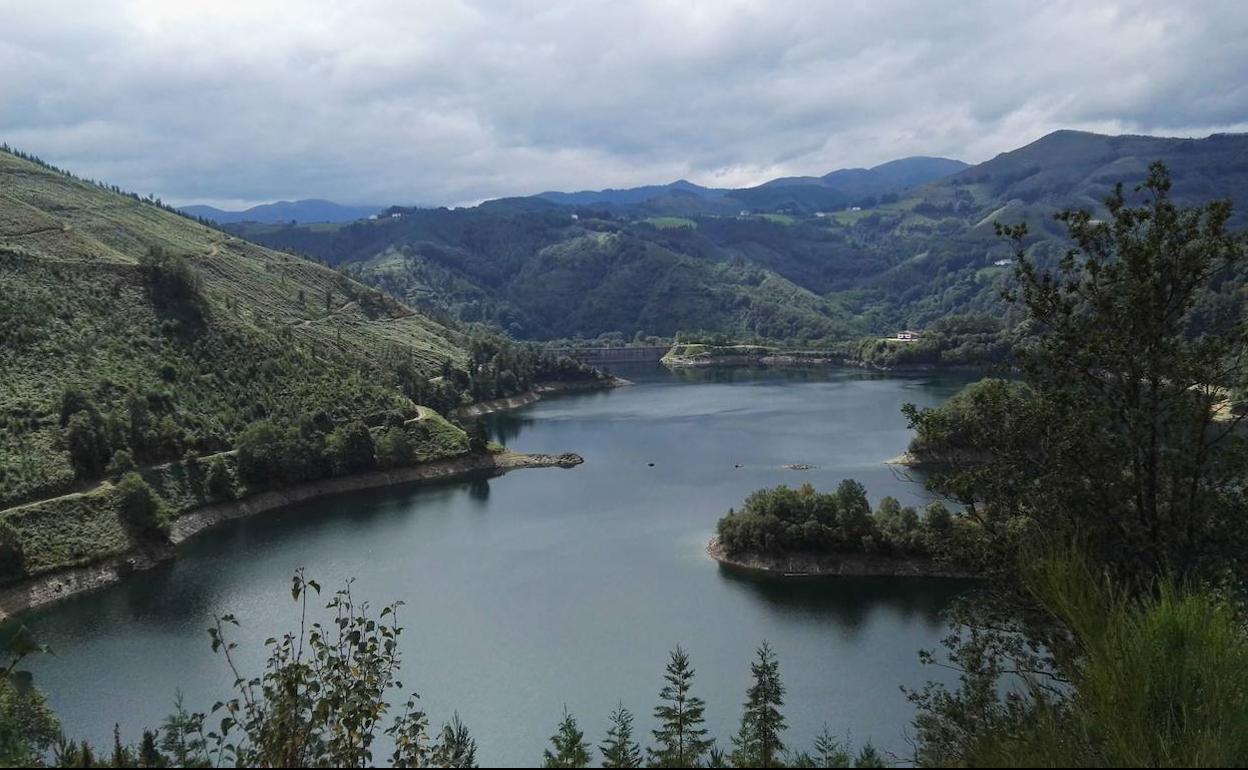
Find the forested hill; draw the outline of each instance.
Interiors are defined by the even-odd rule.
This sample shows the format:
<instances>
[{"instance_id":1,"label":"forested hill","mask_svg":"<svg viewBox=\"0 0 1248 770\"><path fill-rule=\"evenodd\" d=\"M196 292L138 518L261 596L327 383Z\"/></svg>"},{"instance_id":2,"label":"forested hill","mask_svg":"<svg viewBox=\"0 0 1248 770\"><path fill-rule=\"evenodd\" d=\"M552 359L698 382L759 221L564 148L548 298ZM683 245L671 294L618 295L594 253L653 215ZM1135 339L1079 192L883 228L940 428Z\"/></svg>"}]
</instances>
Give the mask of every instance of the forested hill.
<instances>
[{"instance_id":1,"label":"forested hill","mask_svg":"<svg viewBox=\"0 0 1248 770\"><path fill-rule=\"evenodd\" d=\"M124 449L140 463L177 459L186 453L228 450L240 429L262 417L294 420L317 413L337 421L414 407L398 388L400 371L433 377L447 360L463 364L468 356L462 336L378 291L316 263L260 247L143 200L79 180L8 152L0 152L0 383L0 506L73 488L79 480L96 477L114 449ZM82 431L66 433L67 422L78 412L90 417Z\"/></svg>"},{"instance_id":2,"label":"forested hill","mask_svg":"<svg viewBox=\"0 0 1248 770\"><path fill-rule=\"evenodd\" d=\"M842 335L852 328L845 310L775 271L718 246L699 232L730 220L688 224L689 220L661 219L637 222L588 216L575 218L566 210L502 212L480 207L466 210L420 210L405 212L401 219L355 223L329 232L296 227L247 228L248 237L342 265L359 278L417 306L446 309L462 320L490 322L519 338L593 337L608 332L671 335L682 329L722 331L742 336L821 339ZM765 228L779 231L784 225L763 222Z\"/></svg>"},{"instance_id":3,"label":"forested hill","mask_svg":"<svg viewBox=\"0 0 1248 770\"><path fill-rule=\"evenodd\" d=\"M1062 253L1061 228L1052 216L1064 207L1088 208L1104 214L1101 202L1119 180L1130 189L1145 178L1150 162L1162 160L1171 168L1176 201L1189 204L1222 196L1248 201L1248 135L1217 135L1202 139L1172 139L1059 131L1009 153L916 187L905 187L904 167L888 169L899 186L854 200L797 194L817 178L782 179L753 190L761 196L753 205L709 199L705 188L681 184L632 191L638 199L562 206L546 197L494 200L472 209L398 210L378 221L314 227L241 224L235 231L273 247L291 249L346 268L354 275L414 304L447 310L458 318L490 322L518 337L540 339L619 333L669 335L679 330L718 332L737 338L813 343L861 333L929 326L942 317L964 313L1005 314L1000 294L1012 276L1010 248L995 235L993 224L1027 221L1033 230L1027 246L1042 264ZM1242 228L1248 217L1242 205L1231 225Z\"/></svg>"}]
</instances>

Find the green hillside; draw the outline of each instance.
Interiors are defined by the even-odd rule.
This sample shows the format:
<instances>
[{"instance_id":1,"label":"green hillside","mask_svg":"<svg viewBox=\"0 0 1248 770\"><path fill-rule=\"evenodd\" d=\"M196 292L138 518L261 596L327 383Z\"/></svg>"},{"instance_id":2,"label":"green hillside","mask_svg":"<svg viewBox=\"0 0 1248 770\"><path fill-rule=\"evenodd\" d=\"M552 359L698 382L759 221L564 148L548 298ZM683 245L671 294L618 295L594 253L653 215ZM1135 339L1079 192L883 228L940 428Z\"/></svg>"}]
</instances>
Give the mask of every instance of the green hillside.
<instances>
[{"instance_id":1,"label":"green hillside","mask_svg":"<svg viewBox=\"0 0 1248 770\"><path fill-rule=\"evenodd\" d=\"M445 310L461 320L488 322L518 338L547 339L619 332L631 337L637 333L670 336L681 330L722 332L748 338L821 340L842 337L857 328L844 308L773 270L719 246L698 230L718 227L720 220L709 218L672 227L671 220L576 217L564 209L530 211L484 206L473 209L405 210L400 218L330 227L240 225L239 232L272 246L291 249L347 268L353 275L414 305ZM781 231L785 224L753 217L743 225L753 230Z\"/></svg>"},{"instance_id":2,"label":"green hillside","mask_svg":"<svg viewBox=\"0 0 1248 770\"><path fill-rule=\"evenodd\" d=\"M462 336L364 285L317 264L256 246L147 202L66 175L6 152L0 152L0 382L0 508L90 485L118 450L128 451L140 466L230 448L241 429L261 417L291 421L320 413L333 422L397 411L414 414L414 404L398 390L400 371L434 374L446 360L462 363L467 357Z\"/></svg>"},{"instance_id":3,"label":"green hillside","mask_svg":"<svg viewBox=\"0 0 1248 770\"><path fill-rule=\"evenodd\" d=\"M1102 201L1120 180L1130 189L1144 179L1150 162L1163 160L1172 172L1175 200L1187 205L1221 197L1248 199L1248 135L1217 135L1199 140L1060 132L918 188L898 189L856 201L833 199L814 177L782 180L754 189L777 209L769 213L691 207L689 195L661 195L633 204L556 205L545 198L494 200L473 209L394 210L400 217L335 226L239 225L237 231L268 245L308 254L332 264L346 264L353 275L417 304L450 312L456 318L488 322L521 338L547 339L606 333L671 335L677 330L721 333L744 340L771 340L806 344L909 327L925 328L950 315L987 313L1011 322L1001 295L1013 279L1010 248L995 235L994 222L1030 224L1029 251L1043 266L1063 253L1063 229L1052 217L1064 207L1087 208L1104 215ZM1231 226L1242 228L1248 221L1242 206ZM825 198L798 201L807 187Z\"/></svg>"}]
</instances>

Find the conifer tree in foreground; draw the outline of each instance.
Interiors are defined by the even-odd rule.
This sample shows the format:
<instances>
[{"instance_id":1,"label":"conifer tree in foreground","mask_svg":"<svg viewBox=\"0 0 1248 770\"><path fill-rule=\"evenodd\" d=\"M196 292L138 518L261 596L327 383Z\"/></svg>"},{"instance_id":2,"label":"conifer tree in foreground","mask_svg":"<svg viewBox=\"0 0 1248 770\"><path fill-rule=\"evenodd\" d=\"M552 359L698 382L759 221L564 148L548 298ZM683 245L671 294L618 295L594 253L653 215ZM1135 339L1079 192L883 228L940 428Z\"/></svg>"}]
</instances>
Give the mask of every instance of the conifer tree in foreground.
<instances>
[{"instance_id":1,"label":"conifer tree in foreground","mask_svg":"<svg viewBox=\"0 0 1248 770\"><path fill-rule=\"evenodd\" d=\"M633 739L633 714L620 703L610 716L611 725L607 733L606 739L599 747L604 759L603 768L636 768L642 766L642 757L640 747Z\"/></svg>"},{"instance_id":2,"label":"conifer tree in foreground","mask_svg":"<svg viewBox=\"0 0 1248 770\"><path fill-rule=\"evenodd\" d=\"M586 768L590 761L589 744L585 742L583 732L578 728L576 720L565 707L562 720L557 731L551 738L553 752L548 748L544 753L543 768Z\"/></svg>"},{"instance_id":3,"label":"conifer tree in foreground","mask_svg":"<svg viewBox=\"0 0 1248 770\"><path fill-rule=\"evenodd\" d=\"M441 732L441 741L434 750L432 759L435 766L450 768L477 768L476 755L477 745L456 711L449 723L444 725Z\"/></svg>"},{"instance_id":4,"label":"conifer tree in foreground","mask_svg":"<svg viewBox=\"0 0 1248 770\"><path fill-rule=\"evenodd\" d=\"M814 756L818 767L827 768L850 767L850 756L847 749L832 734L825 723L821 734L815 739L814 750Z\"/></svg>"},{"instance_id":5,"label":"conifer tree in foreground","mask_svg":"<svg viewBox=\"0 0 1248 770\"><path fill-rule=\"evenodd\" d=\"M695 672L690 663L688 654L678 645L672 654L664 676L666 683L660 693L661 703L655 709L654 714L661 726L652 732L657 744L650 752L650 764L660 767L681 768L694 767L711 748L714 742L706 737L707 730L703 727L705 704L702 699L689 694Z\"/></svg>"},{"instance_id":6,"label":"conifer tree in foreground","mask_svg":"<svg viewBox=\"0 0 1248 770\"><path fill-rule=\"evenodd\" d=\"M740 730L733 740L732 763L739 767L755 767L768 768L778 766L785 747L780 736L787 726L779 707L783 706L784 687L780 677L778 660L769 645L765 642L757 651L757 662L751 664L751 671L754 681L748 690Z\"/></svg>"},{"instance_id":7,"label":"conifer tree in foreground","mask_svg":"<svg viewBox=\"0 0 1248 770\"><path fill-rule=\"evenodd\" d=\"M861 749L855 760L854 766L857 768L882 768L886 766L883 758L873 744L868 742Z\"/></svg>"}]
</instances>

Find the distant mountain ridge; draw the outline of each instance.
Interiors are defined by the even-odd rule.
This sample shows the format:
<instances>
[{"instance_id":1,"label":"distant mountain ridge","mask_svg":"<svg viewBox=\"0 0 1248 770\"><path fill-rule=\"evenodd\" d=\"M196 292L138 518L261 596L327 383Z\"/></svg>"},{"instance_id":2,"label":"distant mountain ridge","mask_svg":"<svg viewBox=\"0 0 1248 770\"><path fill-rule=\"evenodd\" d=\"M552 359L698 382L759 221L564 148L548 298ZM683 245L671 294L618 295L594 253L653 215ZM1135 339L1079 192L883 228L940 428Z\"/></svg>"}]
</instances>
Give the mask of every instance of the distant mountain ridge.
<instances>
[{"instance_id":1,"label":"distant mountain ridge","mask_svg":"<svg viewBox=\"0 0 1248 770\"><path fill-rule=\"evenodd\" d=\"M564 206L633 206L670 198L694 198L718 204L726 211L734 207L778 208L787 205L800 208L841 207L868 197L896 193L952 175L971 166L959 160L937 157L915 156L898 159L869 168L840 169L818 177L782 177L748 188L709 188L682 179L669 184L620 189L586 190L575 192L548 191L531 196Z\"/></svg>"},{"instance_id":2,"label":"distant mountain ridge","mask_svg":"<svg viewBox=\"0 0 1248 770\"><path fill-rule=\"evenodd\" d=\"M840 169L819 177L789 177L774 179L752 188L710 188L682 179L671 183L618 189L586 190L574 192L547 191L533 196L493 199L485 202L488 207L532 210L540 206L539 201L561 206L649 206L663 210L680 209L682 213L733 213L742 207L763 210L841 208L874 196L890 194L946 177L970 167L962 161L936 157L915 156L895 160L869 168ZM206 205L190 205L178 209L184 213L223 225L250 222L262 224L304 224L353 222L387 210L386 206L350 206L323 199L304 199L261 204L237 212Z\"/></svg>"},{"instance_id":3,"label":"distant mountain ridge","mask_svg":"<svg viewBox=\"0 0 1248 770\"><path fill-rule=\"evenodd\" d=\"M785 178L744 190L716 190L689 183L499 199L468 209L402 209L400 217L330 226L230 225L231 230L261 243L314 256L411 303L467 321L488 323L525 339L591 338L603 334L670 336L677 331L722 333L732 338L817 344L855 333L887 333L900 328L928 328L948 315L978 313L1003 319L1010 312L1001 299L1013 276L1011 248L995 234L994 222L1029 224L1028 252L1043 264L1052 264L1066 249L1065 231L1053 214L1076 207L1105 216L1104 199L1120 181L1130 195L1158 159L1170 167L1175 200L1187 206L1219 198L1248 201L1248 135L1214 135L1200 140L1058 131L973 167L941 158L908 158L867 169L845 169L820 177ZM1241 203L1230 224L1248 228L1248 212Z\"/></svg>"},{"instance_id":4,"label":"distant mountain ridge","mask_svg":"<svg viewBox=\"0 0 1248 770\"><path fill-rule=\"evenodd\" d=\"M269 224L295 221L301 223L334 223L355 221L381 212L385 206L349 206L322 199L303 199L294 201L282 201L254 206L240 211L229 211L206 205L194 205L182 207L178 210L189 215L206 219L222 224L230 224L244 222L255 222Z\"/></svg>"}]
</instances>

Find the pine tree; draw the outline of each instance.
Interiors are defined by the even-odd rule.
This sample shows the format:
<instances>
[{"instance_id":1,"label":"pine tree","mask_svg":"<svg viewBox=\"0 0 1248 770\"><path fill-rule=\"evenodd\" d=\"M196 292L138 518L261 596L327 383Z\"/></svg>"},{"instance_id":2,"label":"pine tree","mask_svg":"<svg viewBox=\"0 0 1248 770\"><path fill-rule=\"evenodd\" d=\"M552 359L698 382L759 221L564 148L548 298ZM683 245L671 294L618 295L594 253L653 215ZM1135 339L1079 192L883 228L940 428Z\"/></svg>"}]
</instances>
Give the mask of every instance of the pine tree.
<instances>
[{"instance_id":1,"label":"pine tree","mask_svg":"<svg viewBox=\"0 0 1248 770\"><path fill-rule=\"evenodd\" d=\"M456 712L450 722L443 726L441 734L441 741L434 751L433 756L433 764L438 767L455 768L477 768L476 759L477 744Z\"/></svg>"},{"instance_id":2,"label":"pine tree","mask_svg":"<svg viewBox=\"0 0 1248 770\"><path fill-rule=\"evenodd\" d=\"M884 768L885 764L877 749L869 742L863 746L854 762L855 768Z\"/></svg>"},{"instance_id":3,"label":"pine tree","mask_svg":"<svg viewBox=\"0 0 1248 770\"><path fill-rule=\"evenodd\" d=\"M111 766L115 768L122 768L130 766L128 753L121 742L119 724L115 723L113 736L114 740L111 762Z\"/></svg>"},{"instance_id":4,"label":"pine tree","mask_svg":"<svg viewBox=\"0 0 1248 770\"><path fill-rule=\"evenodd\" d=\"M703 727L705 704L703 700L690 694L695 670L691 667L688 654L678 645L672 653L664 676L666 683L660 693L661 703L655 709L654 714L661 727L652 732L658 746L650 750L650 763L655 766L677 768L694 767L714 742L706 737L707 730Z\"/></svg>"},{"instance_id":5,"label":"pine tree","mask_svg":"<svg viewBox=\"0 0 1248 770\"><path fill-rule=\"evenodd\" d=\"M543 768L586 768L590 761L589 744L585 742L583 733L578 727L575 718L570 714L565 706L562 720L556 733L550 738L554 751L547 749L544 753Z\"/></svg>"},{"instance_id":6,"label":"pine tree","mask_svg":"<svg viewBox=\"0 0 1248 770\"><path fill-rule=\"evenodd\" d=\"M76 767L83 768L91 768L96 766L96 759L93 751L90 745L85 740L81 742Z\"/></svg>"},{"instance_id":7,"label":"pine tree","mask_svg":"<svg viewBox=\"0 0 1248 770\"><path fill-rule=\"evenodd\" d=\"M779 707L783 706L784 687L780 677L778 661L769 645L765 642L757 651L757 661L751 664L751 671L754 681L748 690L740 730L733 739L734 749L732 753L733 764L739 767L755 767L768 768L777 766L780 754L786 749L779 734L788 728Z\"/></svg>"},{"instance_id":8,"label":"pine tree","mask_svg":"<svg viewBox=\"0 0 1248 770\"><path fill-rule=\"evenodd\" d=\"M603 768L636 768L642 765L642 757L640 747L633 739L632 723L634 715L620 703L610 716L611 723L606 739L599 747L604 759Z\"/></svg>"},{"instance_id":9,"label":"pine tree","mask_svg":"<svg viewBox=\"0 0 1248 770\"><path fill-rule=\"evenodd\" d=\"M832 736L826 723L821 733L814 742L815 756L819 767L826 768L846 768L850 766L850 756L839 740Z\"/></svg>"},{"instance_id":10,"label":"pine tree","mask_svg":"<svg viewBox=\"0 0 1248 770\"><path fill-rule=\"evenodd\" d=\"M138 751L138 763L140 767L149 768L158 768L166 765L157 745L157 731L144 730L141 742Z\"/></svg>"}]
</instances>

